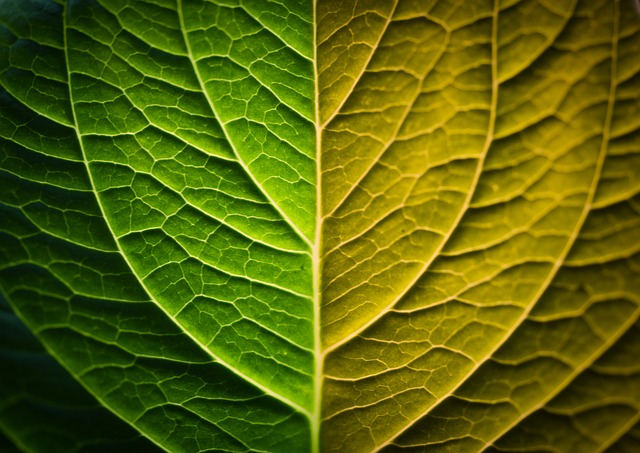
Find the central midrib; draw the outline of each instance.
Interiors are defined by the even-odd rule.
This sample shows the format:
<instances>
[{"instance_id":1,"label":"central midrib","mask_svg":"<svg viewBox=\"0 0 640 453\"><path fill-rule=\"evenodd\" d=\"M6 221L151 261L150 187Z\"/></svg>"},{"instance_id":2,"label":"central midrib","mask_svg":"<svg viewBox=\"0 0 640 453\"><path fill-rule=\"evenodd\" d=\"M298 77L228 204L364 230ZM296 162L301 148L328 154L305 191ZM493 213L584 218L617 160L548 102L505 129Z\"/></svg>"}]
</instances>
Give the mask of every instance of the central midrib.
<instances>
[{"instance_id":1,"label":"central midrib","mask_svg":"<svg viewBox=\"0 0 640 453\"><path fill-rule=\"evenodd\" d=\"M317 50L317 14L316 0L313 0L313 61L315 118L316 150L316 218L315 235L312 248L313 284L314 330L314 404L311 422L311 453L318 453L320 449L320 432L322 417L322 394L324 371L324 357L322 353L322 340L321 335L320 314L322 298L321 299L322 245L322 154L322 128L320 124L319 93L319 81Z\"/></svg>"}]
</instances>

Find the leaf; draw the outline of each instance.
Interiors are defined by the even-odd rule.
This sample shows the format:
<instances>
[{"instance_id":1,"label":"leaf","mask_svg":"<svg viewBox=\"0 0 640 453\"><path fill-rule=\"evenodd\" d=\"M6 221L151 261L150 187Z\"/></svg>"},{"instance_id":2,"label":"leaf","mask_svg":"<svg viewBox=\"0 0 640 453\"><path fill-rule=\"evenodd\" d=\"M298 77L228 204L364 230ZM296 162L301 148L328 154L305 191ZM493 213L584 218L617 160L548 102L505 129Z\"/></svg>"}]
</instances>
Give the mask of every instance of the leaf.
<instances>
[{"instance_id":1,"label":"leaf","mask_svg":"<svg viewBox=\"0 0 640 453\"><path fill-rule=\"evenodd\" d=\"M388 445L418 448L431 445L470 451L492 443L500 432L552 394L574 367L574 375L598 354L604 338L614 341L637 316L638 287L631 284L637 263L609 265L606 273L596 268L573 285L615 278L621 283L599 291L600 304L608 300L605 318L587 313L569 338L578 345L564 345L568 322L538 323L535 310L554 298L552 282L564 280L560 265L579 266L626 258L633 246L632 222L611 240L615 247L586 245L594 233L592 223L598 223L598 231L611 230L625 214L625 203L603 213L607 203L589 216L590 206L606 196L595 197L598 180L610 170L604 164L606 151L635 138L618 134L626 125L613 100L619 96L617 54L624 60L638 44L638 39L618 42L617 33L637 29L635 18L621 25L611 3L586 2L555 12L559 29L547 31L555 40L539 40L540 49L521 41L538 58L531 69L523 64L518 74L502 72L500 30L526 17L542 22L525 25L531 28L549 26L545 14L526 14L530 5L524 2L501 11L497 8L439 16L437 6L426 18L421 11L396 11L359 83L325 132L328 148L340 149L339 139L356 130L352 154L328 168L341 167L374 146L357 142L377 138L378 150L351 178L359 183L329 211L330 221L351 222L344 234L326 235L328 278L325 302L327 360L326 445L337 452L355 447L367 452ZM407 79L387 85L411 88L401 110L393 106L399 95L377 96L378 104L369 104L357 95L375 91L381 74ZM409 49L418 33L404 34L412 26L424 32L426 41L434 46L433 58L413 56ZM595 303L577 293L570 306L573 311ZM399 77L392 68L408 61L420 62ZM575 244L574 255L589 254L584 263L569 253L581 229L587 237ZM569 317L564 306L555 306L544 316ZM377 131L391 131L381 124L397 124L392 136L376 136ZM521 365L506 382L504 366ZM579 31L594 42L572 44ZM408 50L393 53L397 63L384 51L404 45ZM473 411L457 399L485 408ZM620 198L631 195L628 187L621 186ZM583 18L595 15L601 19L590 23ZM359 122L363 113L370 115L366 122ZM629 209L637 217L637 204ZM359 275L363 284L352 284Z\"/></svg>"},{"instance_id":2,"label":"leaf","mask_svg":"<svg viewBox=\"0 0 640 453\"><path fill-rule=\"evenodd\" d=\"M2 80L9 95L4 97L5 136L2 194L6 221L3 227L3 289L27 324L65 365L102 403L159 445L171 450L281 451L287 447L305 451L310 443L306 416L312 393L312 308L309 293L310 254L305 241L266 199L279 196L283 212L296 213L287 205L291 191L278 193L280 183L265 184L272 194L253 183L245 167L253 164L260 179L260 159L235 160L221 124L212 120L212 107L199 85L192 60L183 49L154 49L125 29L131 10L123 8L121 20L94 2L78 1L61 6L41 1L21 4L22 15L51 15L42 19L46 27L28 28L18 14L7 17L6 64L17 58L28 60L5 69ZM59 100L60 110L50 115L20 87L25 80L51 88L51 96ZM138 25L144 30L152 18L178 28L181 14L153 6L139 9L150 18ZM283 139L296 140L295 130L274 124ZM255 125L263 140L277 140L263 125ZM244 119L229 125L239 135ZM135 63L156 71L144 76ZM249 214L257 228L246 229ZM161 93L165 103L152 98Z\"/></svg>"},{"instance_id":3,"label":"leaf","mask_svg":"<svg viewBox=\"0 0 640 453\"><path fill-rule=\"evenodd\" d=\"M199 0L2 0L0 7L0 152L0 288L15 314L4 311L2 321L20 334L2 336L0 415L0 446L13 444L26 451L136 449L176 451L351 451L634 451L638 444L640 373L635 363L640 329L639 243L640 24L630 2L605 0L405 1L252 2ZM53 413L82 418L87 428L70 429L64 417L47 424ZM36 335L44 350L20 326L16 316ZM43 381L36 370L52 370Z\"/></svg>"},{"instance_id":4,"label":"leaf","mask_svg":"<svg viewBox=\"0 0 640 453\"><path fill-rule=\"evenodd\" d=\"M0 411L0 430L10 437L5 443L0 442L0 450L4 452L23 451L77 452L86 451L132 451L147 452L162 451L101 406L74 380L60 366L55 359L44 351L37 340L15 316L4 299L0 299L0 333L2 340L0 352L4 366L0 372L0 376L4 385L0 389L1 402Z\"/></svg>"}]
</instances>

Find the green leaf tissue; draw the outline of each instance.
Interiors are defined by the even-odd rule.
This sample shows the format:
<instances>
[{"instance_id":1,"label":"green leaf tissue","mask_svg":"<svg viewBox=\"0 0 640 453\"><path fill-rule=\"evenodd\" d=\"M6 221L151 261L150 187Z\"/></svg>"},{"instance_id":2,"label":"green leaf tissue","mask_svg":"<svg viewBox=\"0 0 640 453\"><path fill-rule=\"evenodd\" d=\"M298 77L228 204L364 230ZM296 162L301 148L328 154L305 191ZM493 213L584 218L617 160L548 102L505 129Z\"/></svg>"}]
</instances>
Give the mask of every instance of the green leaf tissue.
<instances>
[{"instance_id":1,"label":"green leaf tissue","mask_svg":"<svg viewBox=\"0 0 640 453\"><path fill-rule=\"evenodd\" d=\"M171 452L352 453L483 452L632 453L640 450L640 17L631 0L0 0L0 451L34 453Z\"/></svg>"}]
</instances>

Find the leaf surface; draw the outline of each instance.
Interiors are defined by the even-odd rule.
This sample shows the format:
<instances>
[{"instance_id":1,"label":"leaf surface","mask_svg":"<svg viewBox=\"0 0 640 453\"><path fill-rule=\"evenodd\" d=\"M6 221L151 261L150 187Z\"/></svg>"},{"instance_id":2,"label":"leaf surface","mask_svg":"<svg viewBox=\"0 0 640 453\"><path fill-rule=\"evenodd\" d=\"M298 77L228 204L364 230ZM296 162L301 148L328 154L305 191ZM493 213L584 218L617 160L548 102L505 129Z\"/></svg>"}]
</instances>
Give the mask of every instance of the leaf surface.
<instances>
[{"instance_id":1,"label":"leaf surface","mask_svg":"<svg viewBox=\"0 0 640 453\"><path fill-rule=\"evenodd\" d=\"M128 451L151 452L163 451L104 408L71 377L65 371L55 359L44 350L33 335L12 312L5 299L0 299L0 333L2 339L0 352L4 366L0 372L0 378L4 384L0 389L0 431L7 442L0 441L0 451L9 453L21 451L84 452L100 450L106 452Z\"/></svg>"},{"instance_id":2,"label":"leaf surface","mask_svg":"<svg viewBox=\"0 0 640 453\"><path fill-rule=\"evenodd\" d=\"M25 2L20 13L40 18L47 27L30 29L19 16L6 15L5 64L20 58L24 63L6 68L1 81L11 97L3 97L5 152L3 171L3 289L28 325L82 383L106 406L169 451L273 451L291 448L306 450L310 442L305 414L311 404L312 328L309 278L300 278L311 272L309 246L294 224L267 199L278 195L260 190L247 167L260 163L239 161L211 109L182 40L183 50L149 46L150 35L135 36L124 28L131 9L117 7L124 19L93 2L75 1L62 6L43 1ZM133 11L178 28L182 12L141 3ZM59 99L60 110L50 114L27 90L20 91L24 80L50 88L50 96ZM278 124L282 139L259 124L264 140L279 140L287 150L300 154L284 141L293 129ZM141 60L151 74L141 74L134 64ZM141 19L133 21L144 30L154 28ZM246 231L247 216L260 227ZM281 202L293 192L281 192ZM257 89L245 93L252 100Z\"/></svg>"},{"instance_id":3,"label":"leaf surface","mask_svg":"<svg viewBox=\"0 0 640 453\"><path fill-rule=\"evenodd\" d=\"M640 383L637 362L640 326L640 197L640 22L629 1L579 0L370 1L112 0L0 0L0 361L0 448L34 451L158 451L317 452L430 451L636 451L639 440Z\"/></svg>"},{"instance_id":4,"label":"leaf surface","mask_svg":"<svg viewBox=\"0 0 640 453\"><path fill-rule=\"evenodd\" d=\"M523 1L515 3L476 2L473 7L447 8L443 2L401 3L380 16L379 37L368 38L374 27L361 27L358 14L338 30L325 30L327 55L338 54L348 35L355 42L377 41L366 60L355 56L353 65L362 67L352 87L341 92L335 74L350 64L333 57L320 88L331 92L326 103L328 123L322 137L323 186L343 188L341 193L324 190L323 346L326 357L324 428L326 451L424 451L476 451L494 443L539 405L553 397L629 329L638 315L638 288L634 285L637 205L633 198L637 187L606 185L617 159L633 160L637 154L637 106L626 103L629 89L637 93L638 64L625 63L638 44L636 18L620 12L613 2L561 2L554 5ZM564 290L565 305L555 293L570 284L576 289ZM330 101L337 96L345 97L338 110ZM636 149L620 157L615 148ZM612 287L597 288L595 281Z\"/></svg>"}]
</instances>

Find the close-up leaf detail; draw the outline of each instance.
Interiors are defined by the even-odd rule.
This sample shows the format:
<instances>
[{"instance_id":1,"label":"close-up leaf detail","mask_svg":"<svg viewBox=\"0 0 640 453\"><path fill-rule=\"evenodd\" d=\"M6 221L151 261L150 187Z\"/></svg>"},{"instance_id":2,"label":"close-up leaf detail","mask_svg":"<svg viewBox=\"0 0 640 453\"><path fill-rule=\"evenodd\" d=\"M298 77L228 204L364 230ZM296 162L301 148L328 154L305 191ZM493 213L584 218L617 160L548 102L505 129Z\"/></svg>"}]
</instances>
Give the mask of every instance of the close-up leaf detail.
<instances>
[{"instance_id":1,"label":"close-up leaf detail","mask_svg":"<svg viewBox=\"0 0 640 453\"><path fill-rule=\"evenodd\" d=\"M356 452L636 452L640 447L640 17L631 0L0 0L0 452Z\"/></svg>"}]
</instances>

